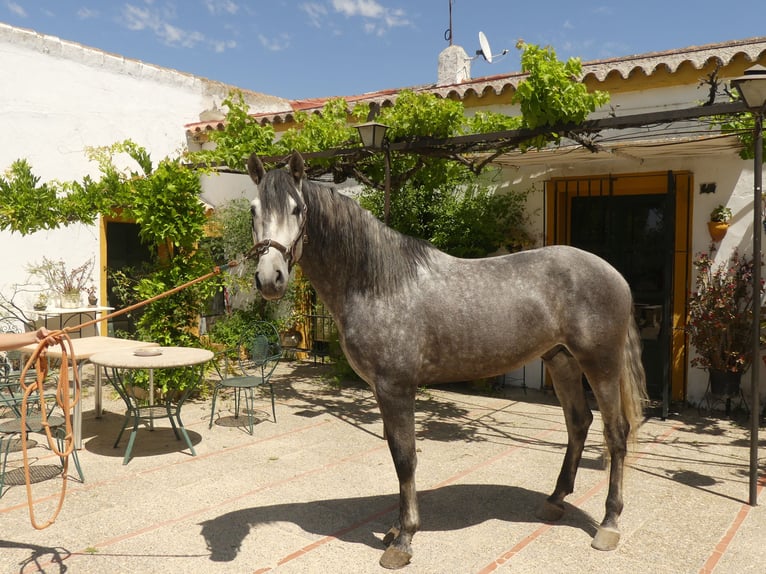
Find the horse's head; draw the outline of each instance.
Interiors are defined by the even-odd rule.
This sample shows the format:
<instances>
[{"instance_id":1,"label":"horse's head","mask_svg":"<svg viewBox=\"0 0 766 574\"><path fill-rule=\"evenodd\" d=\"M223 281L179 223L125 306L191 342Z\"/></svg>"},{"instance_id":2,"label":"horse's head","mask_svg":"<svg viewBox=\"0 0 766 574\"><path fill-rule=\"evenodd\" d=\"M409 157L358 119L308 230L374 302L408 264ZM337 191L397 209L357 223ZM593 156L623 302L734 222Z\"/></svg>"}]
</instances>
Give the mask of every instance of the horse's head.
<instances>
[{"instance_id":1,"label":"horse's head","mask_svg":"<svg viewBox=\"0 0 766 574\"><path fill-rule=\"evenodd\" d=\"M296 151L292 156L287 170L279 169L266 172L259 158L253 154L248 160L247 165L250 176L256 185L257 191L251 203L251 216L254 245L253 253L259 257L255 276L256 286L265 299L280 299L286 291L291 267L301 258L306 219L306 206L302 192L302 185L305 175L303 158Z\"/></svg>"}]
</instances>

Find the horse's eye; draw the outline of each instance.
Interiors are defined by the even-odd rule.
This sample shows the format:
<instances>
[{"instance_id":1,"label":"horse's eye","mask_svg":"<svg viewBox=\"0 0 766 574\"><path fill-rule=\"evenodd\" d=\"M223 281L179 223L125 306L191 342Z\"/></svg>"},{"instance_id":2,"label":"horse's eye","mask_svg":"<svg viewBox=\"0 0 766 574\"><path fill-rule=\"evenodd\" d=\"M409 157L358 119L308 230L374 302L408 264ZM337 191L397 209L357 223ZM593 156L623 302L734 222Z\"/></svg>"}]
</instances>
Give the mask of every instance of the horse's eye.
<instances>
[{"instance_id":1,"label":"horse's eye","mask_svg":"<svg viewBox=\"0 0 766 574\"><path fill-rule=\"evenodd\" d=\"M300 216L301 212L302 211L300 206L296 205L293 210L292 214L295 216Z\"/></svg>"},{"instance_id":2,"label":"horse's eye","mask_svg":"<svg viewBox=\"0 0 766 574\"><path fill-rule=\"evenodd\" d=\"M251 218L255 218L256 216L256 210L255 206L251 206L250 209Z\"/></svg>"}]
</instances>

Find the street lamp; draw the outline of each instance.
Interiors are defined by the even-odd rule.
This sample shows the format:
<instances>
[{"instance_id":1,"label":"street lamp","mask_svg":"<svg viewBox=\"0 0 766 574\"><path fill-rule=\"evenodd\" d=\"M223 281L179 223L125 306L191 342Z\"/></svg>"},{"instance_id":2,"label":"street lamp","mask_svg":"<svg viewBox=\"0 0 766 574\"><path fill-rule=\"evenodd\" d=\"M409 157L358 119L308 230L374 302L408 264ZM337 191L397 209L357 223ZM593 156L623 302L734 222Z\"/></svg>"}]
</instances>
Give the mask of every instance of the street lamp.
<instances>
[{"instance_id":1,"label":"street lamp","mask_svg":"<svg viewBox=\"0 0 766 574\"><path fill-rule=\"evenodd\" d=\"M384 206L384 222L387 226L389 222L390 202L390 151L386 134L388 126L374 121L371 121L355 126L359 133L363 146L373 150L384 150L385 177Z\"/></svg>"},{"instance_id":2,"label":"street lamp","mask_svg":"<svg viewBox=\"0 0 766 574\"><path fill-rule=\"evenodd\" d=\"M766 107L766 66L755 65L745 70L743 76L733 79L731 83L739 92L747 108L754 115L754 182L753 273L752 283L753 287L753 355L751 371L752 378L751 389L751 426L750 449L750 479L749 502L751 506L757 505L758 477L758 440L760 409L760 317L761 299L760 295L761 273L762 194L763 132L763 118Z\"/></svg>"}]
</instances>

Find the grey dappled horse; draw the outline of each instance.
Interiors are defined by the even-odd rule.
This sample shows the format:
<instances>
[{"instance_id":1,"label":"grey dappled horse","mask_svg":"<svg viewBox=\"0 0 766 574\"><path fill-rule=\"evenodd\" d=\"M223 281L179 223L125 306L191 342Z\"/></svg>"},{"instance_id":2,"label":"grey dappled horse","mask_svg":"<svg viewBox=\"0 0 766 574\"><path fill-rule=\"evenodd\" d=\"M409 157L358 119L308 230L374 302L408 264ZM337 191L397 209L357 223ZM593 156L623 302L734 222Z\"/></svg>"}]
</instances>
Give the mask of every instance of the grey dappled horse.
<instances>
[{"instance_id":1,"label":"grey dappled horse","mask_svg":"<svg viewBox=\"0 0 766 574\"><path fill-rule=\"evenodd\" d=\"M567 246L551 246L504 256L470 260L451 257L423 241L392 231L354 201L331 188L306 180L303 158L294 152L287 168L266 171L255 154L248 159L248 171L257 188L251 207L255 255L259 256L255 280L260 293L269 300L284 296L291 268L297 261L336 321L341 345L352 367L372 388L380 409L400 488L399 517L383 540L387 547L379 563L388 568L401 568L411 560L411 540L420 524L416 494L415 396L418 386L493 376L510 371L541 356L564 412L569 439L563 463L554 491L538 514L546 522L562 517L565 496L571 493L592 416L581 381L585 373L601 413L610 460L609 481L605 516L591 544L595 549L613 550L619 541L618 520L622 510L623 465L630 433L639 427L646 394L639 339L632 313L632 297L628 284L614 268L595 255Z\"/></svg>"}]
</instances>

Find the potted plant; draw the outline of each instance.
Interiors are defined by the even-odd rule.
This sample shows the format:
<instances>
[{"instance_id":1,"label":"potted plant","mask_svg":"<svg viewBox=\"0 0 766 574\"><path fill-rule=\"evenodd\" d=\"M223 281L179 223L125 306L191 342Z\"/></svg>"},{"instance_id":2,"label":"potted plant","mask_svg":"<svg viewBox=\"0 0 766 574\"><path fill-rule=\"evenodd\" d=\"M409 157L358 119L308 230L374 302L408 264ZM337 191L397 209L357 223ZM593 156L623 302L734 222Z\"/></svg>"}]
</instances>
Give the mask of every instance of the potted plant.
<instances>
[{"instance_id":1,"label":"potted plant","mask_svg":"<svg viewBox=\"0 0 766 574\"><path fill-rule=\"evenodd\" d=\"M714 209L712 210L708 224L709 232L713 241L720 242L726 234L732 215L732 210L724 205L719 205Z\"/></svg>"},{"instance_id":2,"label":"potted plant","mask_svg":"<svg viewBox=\"0 0 766 574\"><path fill-rule=\"evenodd\" d=\"M691 361L692 366L707 369L710 379L710 391L715 395L730 397L738 394L741 376L751 366L753 346L752 340L753 326L752 304L753 300L752 277L753 259L739 254L736 248L729 259L715 265L711 253L699 253L692 262L696 270L695 287L689 300L689 311L686 330L698 355Z\"/></svg>"},{"instance_id":3,"label":"potted plant","mask_svg":"<svg viewBox=\"0 0 766 574\"><path fill-rule=\"evenodd\" d=\"M33 304L33 309L36 311L44 311L47 307L48 298L47 294L43 293L39 293Z\"/></svg>"},{"instance_id":4,"label":"potted plant","mask_svg":"<svg viewBox=\"0 0 766 574\"><path fill-rule=\"evenodd\" d=\"M89 259L79 266L69 269L63 260L54 260L44 257L39 264L28 266L27 270L32 276L36 276L47 284L51 290L59 294L60 298L60 307L65 308L75 308L80 306L81 293L92 280L91 276L94 265L94 259Z\"/></svg>"},{"instance_id":5,"label":"potted plant","mask_svg":"<svg viewBox=\"0 0 766 574\"><path fill-rule=\"evenodd\" d=\"M96 286L92 285L86 289L87 293L88 302L89 306L94 307L96 306L98 301L96 293Z\"/></svg>"}]
</instances>

